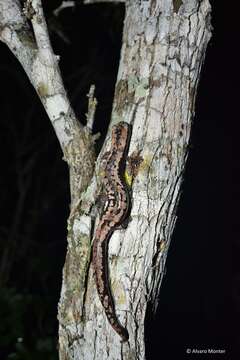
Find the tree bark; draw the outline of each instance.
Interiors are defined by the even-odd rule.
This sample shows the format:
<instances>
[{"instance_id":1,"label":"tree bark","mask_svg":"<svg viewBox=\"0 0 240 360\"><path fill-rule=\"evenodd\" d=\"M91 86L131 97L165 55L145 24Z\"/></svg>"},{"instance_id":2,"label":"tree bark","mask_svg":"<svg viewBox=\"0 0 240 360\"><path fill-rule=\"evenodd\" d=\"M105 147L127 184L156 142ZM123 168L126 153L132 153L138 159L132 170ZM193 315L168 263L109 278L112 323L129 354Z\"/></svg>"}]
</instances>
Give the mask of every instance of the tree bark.
<instances>
[{"instance_id":1,"label":"tree bark","mask_svg":"<svg viewBox=\"0 0 240 360\"><path fill-rule=\"evenodd\" d=\"M70 169L72 202L68 225L68 248L63 274L63 281L58 313L59 325L59 354L61 360L106 359L145 359L144 326L148 301L156 309L168 250L176 219L176 212L187 154L192 120L194 115L195 98L202 64L211 33L209 0L178 0L126 1L126 14L124 26L122 50L110 128L121 120L132 124L132 133L126 177L131 188L132 208L127 229L114 231L109 244L109 266L111 285L117 316L129 333L129 341L123 344L108 322L99 300L94 282L91 261L91 240L99 218L94 211L101 173L102 154L109 149L110 137L108 136L96 163L96 177L93 173L94 162L93 149L94 138L77 121L67 99L59 73L56 58L52 51L48 38L40 0L26 1L25 12L32 22L36 43L29 37L30 31L17 0L0 0L0 39L5 42L21 62L33 85L36 89L54 127ZM9 9L15 16L9 16ZM53 74L57 74L56 84Z\"/></svg>"},{"instance_id":2,"label":"tree bark","mask_svg":"<svg viewBox=\"0 0 240 360\"><path fill-rule=\"evenodd\" d=\"M169 246L176 219L176 209L179 197L181 183L188 152L188 146L197 88L206 49L211 34L210 17L210 6L208 0L198 1L189 0L184 2L180 1L127 1L126 6L126 15L124 27L122 50L111 122L113 124L123 120L133 125L130 149L130 164L138 164L132 180L132 202L131 219L126 230L114 232L109 245L109 264L112 290L118 317L121 323L126 325L130 335L129 342L122 344L119 337L110 326L98 298L94 284L91 265L86 279L79 283L81 256L78 245L73 248L78 259L75 273L69 270L68 264L70 255L68 255L64 273L63 289L59 308L60 332L60 351L61 359L126 359L130 358L145 359L144 332L144 324L148 302L152 302L153 310L157 308L161 282ZM77 221L72 224L73 232L84 238ZM91 220L85 216L87 230L90 226ZM83 302L78 302L82 295ZM71 281L73 287L68 286Z\"/></svg>"},{"instance_id":3,"label":"tree bark","mask_svg":"<svg viewBox=\"0 0 240 360\"><path fill-rule=\"evenodd\" d=\"M75 201L78 197L80 192L85 189L93 173L94 163L94 140L88 128L84 128L76 118L66 93L62 80L58 64L59 58L53 51L51 45L45 19L43 12L41 0L25 0L23 8L18 0L0 0L0 40L6 44L22 65L29 79L37 93L48 115L64 154L64 158L68 163L70 170L71 196L71 207L75 208ZM33 32L31 30L28 21L31 21Z\"/></svg>"}]
</instances>

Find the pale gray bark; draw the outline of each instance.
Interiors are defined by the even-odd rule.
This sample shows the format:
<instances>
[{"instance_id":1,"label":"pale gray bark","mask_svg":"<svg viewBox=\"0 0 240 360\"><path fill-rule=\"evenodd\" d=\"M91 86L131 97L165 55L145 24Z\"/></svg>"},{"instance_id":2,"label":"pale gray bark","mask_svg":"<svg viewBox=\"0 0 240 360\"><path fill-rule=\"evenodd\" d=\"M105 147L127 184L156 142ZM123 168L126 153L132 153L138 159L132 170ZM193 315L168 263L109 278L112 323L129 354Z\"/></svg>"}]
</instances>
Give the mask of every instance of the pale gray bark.
<instances>
[{"instance_id":1,"label":"pale gray bark","mask_svg":"<svg viewBox=\"0 0 240 360\"><path fill-rule=\"evenodd\" d=\"M83 292L80 288L67 296L63 289L60 310L65 309L60 314L62 325L60 331L62 359L141 359L145 359L144 328L147 302L151 300L154 310L157 307L161 282L170 241L176 220L176 211L184 168L186 163L191 124L193 118L196 92L207 45L211 35L210 16L210 6L208 0L198 1L189 0L183 1L155 0L157 1L127 1L121 58L116 88L112 119L112 124L122 120L133 123L133 134L129 154L134 158L142 161L132 185L132 203L131 220L126 231L116 231L111 238L109 248L109 262L112 288L118 316L122 324L126 324L130 337L129 343L121 344L119 336L113 331L108 322L98 299L94 285L91 266L84 301L84 313L76 310L80 308L78 291ZM75 231L81 233L75 221ZM79 275L73 277L76 283ZM89 219L86 227L91 223Z\"/></svg>"},{"instance_id":2,"label":"pale gray bark","mask_svg":"<svg viewBox=\"0 0 240 360\"><path fill-rule=\"evenodd\" d=\"M96 195L96 179L92 176L93 158L85 153L92 141L83 137L82 129L73 118L64 116L64 124L72 129L80 128L80 140L68 139L69 134L54 121L45 96L46 68L38 74L34 74L32 64L45 63L41 59L42 46L40 37L34 50L19 38L19 27L21 34L30 32L21 13L18 1L0 0L0 39L5 42L20 60L35 88L44 81L38 92L52 122L69 165L72 181L72 209L68 223L68 251L64 268L62 290L59 305L59 352L61 360L110 359L145 359L144 327L147 305L149 301L157 308L161 282L169 246L176 219L176 210L186 159L198 81L208 42L211 35L209 0L132 0L126 1L126 16L124 26L122 50L112 115L111 125L121 120L133 123L133 131L129 153L132 161L138 164L133 177L128 174L128 180L132 188L132 208L130 221L126 230L115 231L109 243L109 263L112 290L119 319L128 329L130 336L129 342L121 345L119 337L110 326L97 296L90 263L91 235L96 214L92 211ZM58 90L57 94L65 95L51 108L60 115L59 108L66 107L65 93ZM51 55L46 56L53 68L53 72L58 69L47 40L46 46ZM31 19L37 37L43 32L46 38L46 31L34 23L34 14ZM51 75L50 94L50 99L54 94L54 80ZM18 18L8 17L5 10L11 10ZM91 180L87 189L84 193L85 186L78 187L84 177L84 185ZM100 173L100 156L97 161L96 174ZM40 1L28 1L31 6L40 5ZM16 45L24 54L24 59L16 49ZM105 141L103 152L109 145L109 141ZM86 158L90 165L82 167ZM15 5L7 9L6 4Z\"/></svg>"},{"instance_id":3,"label":"pale gray bark","mask_svg":"<svg viewBox=\"0 0 240 360\"><path fill-rule=\"evenodd\" d=\"M64 159L68 162L70 169L72 204L72 209L75 209L75 201L79 194L86 186L92 176L94 163L93 146L93 139L88 129L83 128L77 119L72 109L63 84L58 64L58 56L53 53L42 8L41 0L26 0L23 8L18 0L0 0L0 40L6 44L22 65L29 79L36 91L47 113L58 138L61 147L64 154ZM28 21L31 21L33 29L33 34L30 28Z\"/></svg>"}]
</instances>

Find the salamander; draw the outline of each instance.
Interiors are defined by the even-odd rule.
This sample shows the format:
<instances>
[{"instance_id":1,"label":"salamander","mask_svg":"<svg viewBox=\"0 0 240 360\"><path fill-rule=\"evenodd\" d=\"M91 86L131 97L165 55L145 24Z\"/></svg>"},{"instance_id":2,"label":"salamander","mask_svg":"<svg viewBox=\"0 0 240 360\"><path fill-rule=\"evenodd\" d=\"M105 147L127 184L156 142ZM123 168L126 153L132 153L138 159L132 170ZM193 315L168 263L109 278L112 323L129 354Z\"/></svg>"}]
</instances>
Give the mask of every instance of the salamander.
<instances>
[{"instance_id":1,"label":"salamander","mask_svg":"<svg viewBox=\"0 0 240 360\"><path fill-rule=\"evenodd\" d=\"M96 229L93 242L92 257L92 261L96 286L99 297L107 318L114 330L119 334L123 341L127 341L129 337L127 329L122 326L117 317L115 310L113 298L110 286L108 266L108 246L110 238L113 232L122 225L128 215L130 207L130 198L128 188L124 180L124 173L125 165L131 134L131 126L125 122L120 122L112 128L111 142L111 146L110 150L107 154L104 171L103 183L104 191L106 194L106 201Z\"/></svg>"}]
</instances>

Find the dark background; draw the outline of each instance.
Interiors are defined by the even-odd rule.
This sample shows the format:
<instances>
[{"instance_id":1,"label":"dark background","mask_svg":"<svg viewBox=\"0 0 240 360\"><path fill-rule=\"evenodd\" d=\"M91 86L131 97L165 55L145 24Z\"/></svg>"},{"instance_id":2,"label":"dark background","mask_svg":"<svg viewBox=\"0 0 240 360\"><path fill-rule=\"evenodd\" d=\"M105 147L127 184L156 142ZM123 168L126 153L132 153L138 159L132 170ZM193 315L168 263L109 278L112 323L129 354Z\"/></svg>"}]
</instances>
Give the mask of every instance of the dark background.
<instances>
[{"instance_id":1,"label":"dark background","mask_svg":"<svg viewBox=\"0 0 240 360\"><path fill-rule=\"evenodd\" d=\"M213 9L212 15L213 35L208 47L199 87L189 155L178 213L178 219L167 261L167 272L162 285L159 308L155 318L149 313L146 329L147 351L148 359L182 359L201 358L238 359L240 310L239 232L239 192L238 188L239 160L238 140L239 127L233 107L238 89L234 63L231 59L231 52L237 59L235 37L228 34L230 27L236 35L237 25L233 18L234 9L226 9L220 3L212 1ZM57 304L60 293L62 273L66 249L66 223L69 210L69 190L67 166L62 160L62 154L52 127L38 99L21 67L4 44L0 43L0 158L1 162L0 193L0 359L41 359L56 360L57 332ZM114 87L120 54L124 6L106 4L82 6L62 12L56 25L51 12L60 1L44 2L55 53L61 56L60 65L66 87L73 106L83 124L87 110L87 94L91 84L95 83L98 106L94 131L101 131L103 135L97 145L98 152L110 118ZM226 355L186 355L186 349L226 349ZM63 30L67 43L56 33Z\"/></svg>"}]
</instances>

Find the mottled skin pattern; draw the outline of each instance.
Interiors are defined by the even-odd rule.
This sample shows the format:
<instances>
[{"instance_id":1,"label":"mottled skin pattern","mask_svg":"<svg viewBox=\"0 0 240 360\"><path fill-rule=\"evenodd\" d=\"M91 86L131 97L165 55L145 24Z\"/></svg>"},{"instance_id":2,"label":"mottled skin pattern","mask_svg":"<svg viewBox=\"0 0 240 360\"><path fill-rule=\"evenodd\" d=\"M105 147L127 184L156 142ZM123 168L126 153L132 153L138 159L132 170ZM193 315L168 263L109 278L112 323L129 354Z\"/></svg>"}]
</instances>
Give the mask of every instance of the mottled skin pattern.
<instances>
[{"instance_id":1,"label":"mottled skin pattern","mask_svg":"<svg viewBox=\"0 0 240 360\"><path fill-rule=\"evenodd\" d=\"M123 121L112 127L111 149L107 155L105 169L105 173L103 181L104 191L107 195L107 199L95 233L93 244L92 260L96 285L100 300L105 311L108 320L112 327L121 337L123 341L127 341L129 337L128 332L119 322L116 315L108 277L108 246L109 240L113 232L116 228L120 227L128 214L130 201L127 187L124 181L124 169L131 133L131 126Z\"/></svg>"}]
</instances>

